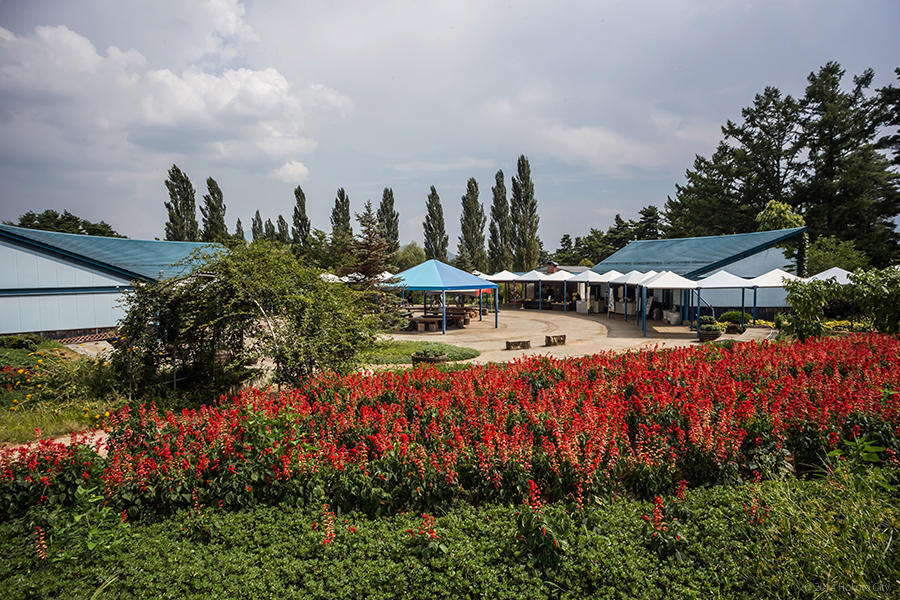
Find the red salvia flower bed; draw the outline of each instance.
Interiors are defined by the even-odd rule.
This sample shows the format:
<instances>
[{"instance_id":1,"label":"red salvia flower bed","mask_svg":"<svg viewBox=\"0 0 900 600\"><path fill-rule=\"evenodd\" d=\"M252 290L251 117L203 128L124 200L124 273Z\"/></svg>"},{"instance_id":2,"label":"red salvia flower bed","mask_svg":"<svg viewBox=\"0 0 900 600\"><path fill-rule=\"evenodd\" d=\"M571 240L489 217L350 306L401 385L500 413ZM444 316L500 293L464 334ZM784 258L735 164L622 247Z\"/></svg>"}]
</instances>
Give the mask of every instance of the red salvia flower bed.
<instances>
[{"instance_id":1,"label":"red salvia flower bed","mask_svg":"<svg viewBox=\"0 0 900 600\"><path fill-rule=\"evenodd\" d=\"M567 500L578 504L617 492L647 497L681 487L752 478L778 469L813 469L840 441L864 435L897 452L900 435L900 340L891 336L865 335L792 343L741 344L729 349L707 347L561 360L534 358L449 372L426 368L408 372L320 376L299 389L279 393L250 389L212 406L175 414L148 407L122 410L108 421L108 457L91 450L89 437L67 446L46 440L0 454L0 514L15 515L38 503L72 503L77 486L96 486L131 517L189 506L198 498L203 505L237 507L260 502L329 503L330 507L375 513L428 508L444 502L523 502L537 487L546 501Z\"/></svg>"}]
</instances>

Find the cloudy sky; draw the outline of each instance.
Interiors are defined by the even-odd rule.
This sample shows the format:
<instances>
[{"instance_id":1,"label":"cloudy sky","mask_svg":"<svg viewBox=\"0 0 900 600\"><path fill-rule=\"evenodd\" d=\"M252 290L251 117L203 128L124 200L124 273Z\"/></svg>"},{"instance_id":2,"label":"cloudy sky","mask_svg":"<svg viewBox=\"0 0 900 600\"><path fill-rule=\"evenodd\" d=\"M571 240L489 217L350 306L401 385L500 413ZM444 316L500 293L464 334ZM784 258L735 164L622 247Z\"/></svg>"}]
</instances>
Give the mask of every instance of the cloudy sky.
<instances>
[{"instance_id":1,"label":"cloudy sky","mask_svg":"<svg viewBox=\"0 0 900 600\"><path fill-rule=\"evenodd\" d=\"M452 250L459 230L460 199L469 176L477 178L487 210L494 173L503 168L509 182L519 153L529 156L541 215L541 236L547 249L555 249L562 234L584 235L590 227L607 228L617 212L631 219L644 204L662 205L697 153L708 155L720 136L719 125L740 113L767 84L802 95L806 74L835 59L852 74L874 67L877 87L891 83L900 55L900 4L896 0L732 2L728 1L476 2L350 2L134 0L0 0L0 220L14 220L26 210L66 209L91 220L104 219L125 235L150 238L163 235L166 170L174 163L190 174L201 200L206 178L212 175L224 190L229 228L239 216L247 229L256 208L266 217L291 216L293 186L303 185L313 226L330 231L329 215L337 187L345 187L357 212L368 198L377 204L384 186L393 187L401 221L401 241L421 240L427 187L434 184L442 198Z\"/></svg>"}]
</instances>

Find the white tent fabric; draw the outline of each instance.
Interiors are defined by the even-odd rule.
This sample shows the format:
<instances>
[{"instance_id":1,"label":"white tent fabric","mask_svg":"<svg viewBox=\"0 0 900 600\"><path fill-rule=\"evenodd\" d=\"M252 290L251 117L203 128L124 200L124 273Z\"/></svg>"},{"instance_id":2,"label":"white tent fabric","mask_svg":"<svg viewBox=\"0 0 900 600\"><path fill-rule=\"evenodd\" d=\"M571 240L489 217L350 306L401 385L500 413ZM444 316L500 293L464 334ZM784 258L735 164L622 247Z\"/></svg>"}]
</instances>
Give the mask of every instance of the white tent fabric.
<instances>
[{"instance_id":1,"label":"white tent fabric","mask_svg":"<svg viewBox=\"0 0 900 600\"><path fill-rule=\"evenodd\" d=\"M821 280L834 279L839 284L846 285L851 283L849 278L850 272L838 267L833 267L810 277L809 280Z\"/></svg>"},{"instance_id":2,"label":"white tent fabric","mask_svg":"<svg viewBox=\"0 0 900 600\"><path fill-rule=\"evenodd\" d=\"M640 285L642 285L647 281L659 274L655 270L651 270L651 271L646 272L642 278L638 281L636 283Z\"/></svg>"},{"instance_id":3,"label":"white tent fabric","mask_svg":"<svg viewBox=\"0 0 900 600\"><path fill-rule=\"evenodd\" d=\"M622 276L622 273L612 270L602 274L597 273L591 270L588 270L572 277L568 282L591 283L607 283L611 280L616 278Z\"/></svg>"},{"instance_id":4,"label":"white tent fabric","mask_svg":"<svg viewBox=\"0 0 900 600\"><path fill-rule=\"evenodd\" d=\"M801 278L780 269L774 269L769 272L749 280L750 287L769 288L777 288L784 287L784 280L792 281L801 279Z\"/></svg>"},{"instance_id":5,"label":"white tent fabric","mask_svg":"<svg viewBox=\"0 0 900 600\"><path fill-rule=\"evenodd\" d=\"M393 278L394 276L395 275L387 271L384 271L376 278L380 281L385 281Z\"/></svg>"},{"instance_id":6,"label":"white tent fabric","mask_svg":"<svg viewBox=\"0 0 900 600\"><path fill-rule=\"evenodd\" d=\"M341 283L343 282L341 278L331 273L325 272L320 274L320 279L327 282L334 283Z\"/></svg>"},{"instance_id":7,"label":"white tent fabric","mask_svg":"<svg viewBox=\"0 0 900 600\"><path fill-rule=\"evenodd\" d=\"M751 280L734 275L724 270L720 270L714 274L697 282L697 288L702 289L730 289L753 288Z\"/></svg>"},{"instance_id":8,"label":"white tent fabric","mask_svg":"<svg viewBox=\"0 0 900 600\"><path fill-rule=\"evenodd\" d=\"M484 276L484 278L490 281L495 282L510 282L515 280L518 276L514 273L507 270L503 270L493 275Z\"/></svg>"},{"instance_id":9,"label":"white tent fabric","mask_svg":"<svg viewBox=\"0 0 900 600\"><path fill-rule=\"evenodd\" d=\"M574 275L572 273L565 271L558 271L554 273L545 277L544 281L562 281L571 280Z\"/></svg>"},{"instance_id":10,"label":"white tent fabric","mask_svg":"<svg viewBox=\"0 0 900 600\"><path fill-rule=\"evenodd\" d=\"M533 270L529 272L515 278L513 281L520 282L532 282L543 281L547 280L547 276L544 274L536 270Z\"/></svg>"},{"instance_id":11,"label":"white tent fabric","mask_svg":"<svg viewBox=\"0 0 900 600\"><path fill-rule=\"evenodd\" d=\"M670 271L664 271L641 283L641 285L649 289L681 290L682 289L696 289L697 285L695 281L688 279Z\"/></svg>"},{"instance_id":12,"label":"white tent fabric","mask_svg":"<svg viewBox=\"0 0 900 600\"><path fill-rule=\"evenodd\" d=\"M610 280L610 283L619 284L635 284L645 277L645 273L635 270L629 272L614 279Z\"/></svg>"}]
</instances>

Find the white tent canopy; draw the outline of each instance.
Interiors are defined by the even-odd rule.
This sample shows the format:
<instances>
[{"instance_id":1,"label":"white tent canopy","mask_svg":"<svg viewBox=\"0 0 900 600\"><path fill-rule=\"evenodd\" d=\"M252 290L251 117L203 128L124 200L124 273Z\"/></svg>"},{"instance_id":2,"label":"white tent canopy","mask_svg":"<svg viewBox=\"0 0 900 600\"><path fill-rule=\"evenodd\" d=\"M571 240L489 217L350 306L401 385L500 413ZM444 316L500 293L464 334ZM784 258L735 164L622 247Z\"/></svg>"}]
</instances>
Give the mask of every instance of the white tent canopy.
<instances>
[{"instance_id":1,"label":"white tent canopy","mask_svg":"<svg viewBox=\"0 0 900 600\"><path fill-rule=\"evenodd\" d=\"M562 281L571 280L574 275L572 273L565 271L558 271L554 273L545 277L544 281Z\"/></svg>"},{"instance_id":2,"label":"white tent canopy","mask_svg":"<svg viewBox=\"0 0 900 600\"><path fill-rule=\"evenodd\" d=\"M609 271L603 274L600 274L591 270L587 270L573 277L567 281L569 282L590 283L607 283L616 278L622 276L622 273L614 270Z\"/></svg>"},{"instance_id":3,"label":"white tent canopy","mask_svg":"<svg viewBox=\"0 0 900 600\"><path fill-rule=\"evenodd\" d=\"M640 280L636 282L637 284L642 285L647 281L659 274L655 270L651 270L651 271L646 272Z\"/></svg>"},{"instance_id":4,"label":"white tent canopy","mask_svg":"<svg viewBox=\"0 0 900 600\"><path fill-rule=\"evenodd\" d=\"M513 281L520 282L529 282L546 281L548 276L536 270L533 270L520 276L516 277Z\"/></svg>"},{"instance_id":5,"label":"white tent canopy","mask_svg":"<svg viewBox=\"0 0 900 600\"><path fill-rule=\"evenodd\" d=\"M327 282L334 283L341 283L343 282L341 278L331 273L327 272L320 273L320 279Z\"/></svg>"},{"instance_id":6,"label":"white tent canopy","mask_svg":"<svg viewBox=\"0 0 900 600\"><path fill-rule=\"evenodd\" d=\"M735 289L752 288L753 286L750 280L734 275L724 270L721 270L716 273L697 282L697 288L702 289Z\"/></svg>"},{"instance_id":7,"label":"white tent canopy","mask_svg":"<svg viewBox=\"0 0 900 600\"><path fill-rule=\"evenodd\" d=\"M839 284L846 285L851 283L849 278L850 272L838 267L833 267L810 277L809 280L823 280L834 279Z\"/></svg>"},{"instance_id":8,"label":"white tent canopy","mask_svg":"<svg viewBox=\"0 0 900 600\"><path fill-rule=\"evenodd\" d=\"M492 275L485 276L485 280L486 279L493 282L510 282L516 280L518 276L514 273L507 270L504 270L499 272Z\"/></svg>"},{"instance_id":9,"label":"white tent canopy","mask_svg":"<svg viewBox=\"0 0 900 600\"><path fill-rule=\"evenodd\" d=\"M610 283L617 284L635 284L645 277L645 273L635 270L629 272L614 279L610 280Z\"/></svg>"},{"instance_id":10,"label":"white tent canopy","mask_svg":"<svg viewBox=\"0 0 900 600\"><path fill-rule=\"evenodd\" d=\"M750 287L769 288L775 288L784 287L784 280L792 281L802 279L797 276L776 268L769 272L749 280Z\"/></svg>"},{"instance_id":11,"label":"white tent canopy","mask_svg":"<svg viewBox=\"0 0 900 600\"><path fill-rule=\"evenodd\" d=\"M697 287L697 282L681 276L671 271L664 271L642 282L641 285L649 289L662 289L667 290L694 289Z\"/></svg>"}]
</instances>

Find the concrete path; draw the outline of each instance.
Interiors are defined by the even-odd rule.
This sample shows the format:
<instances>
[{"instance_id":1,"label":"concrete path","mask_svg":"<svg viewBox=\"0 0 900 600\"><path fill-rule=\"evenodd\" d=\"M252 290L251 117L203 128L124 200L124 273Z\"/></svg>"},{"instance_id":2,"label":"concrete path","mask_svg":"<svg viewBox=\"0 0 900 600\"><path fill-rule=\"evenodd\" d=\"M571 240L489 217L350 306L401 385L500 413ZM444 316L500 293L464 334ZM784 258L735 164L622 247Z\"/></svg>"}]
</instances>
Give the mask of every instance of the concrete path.
<instances>
[{"instance_id":1,"label":"concrete path","mask_svg":"<svg viewBox=\"0 0 900 600\"><path fill-rule=\"evenodd\" d=\"M396 340L433 341L474 348L481 352L480 356L467 362L480 363L509 361L525 355L545 355L559 357L584 356L608 351L621 352L647 347L669 348L690 346L698 343L695 335L687 327L671 326L662 322L648 322L648 336L643 338L641 330L631 319L626 323L621 315L586 315L569 312L510 309L500 311L499 328L495 329L493 315L486 315L482 321L474 320L464 329L448 328L446 335L436 332L399 332L386 336ZM737 339L741 341L764 338L769 329L749 329L742 335L724 335L719 339ZM505 341L530 340L531 350L505 351ZM544 347L544 336L565 334L567 339L564 346Z\"/></svg>"}]
</instances>

